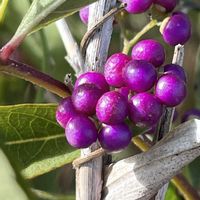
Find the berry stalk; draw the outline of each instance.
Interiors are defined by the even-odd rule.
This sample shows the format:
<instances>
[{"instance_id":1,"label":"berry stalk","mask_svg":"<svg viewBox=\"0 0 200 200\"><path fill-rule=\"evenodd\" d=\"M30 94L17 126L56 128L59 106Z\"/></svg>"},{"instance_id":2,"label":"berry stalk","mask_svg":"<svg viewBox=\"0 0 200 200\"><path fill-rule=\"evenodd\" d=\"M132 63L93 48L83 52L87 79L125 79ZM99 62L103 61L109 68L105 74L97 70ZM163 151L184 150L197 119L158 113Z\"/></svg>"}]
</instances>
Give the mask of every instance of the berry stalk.
<instances>
[{"instance_id":1,"label":"berry stalk","mask_svg":"<svg viewBox=\"0 0 200 200\"><path fill-rule=\"evenodd\" d=\"M143 35L156 26L157 26L158 23L157 20L151 20L141 31L137 33L135 37L125 44L124 49L123 47L123 52L124 54L128 54L133 45L135 45Z\"/></svg>"},{"instance_id":2,"label":"berry stalk","mask_svg":"<svg viewBox=\"0 0 200 200\"><path fill-rule=\"evenodd\" d=\"M4 19L6 9L8 5L9 0L2 0L1 4L0 5L0 24L2 24Z\"/></svg>"}]
</instances>

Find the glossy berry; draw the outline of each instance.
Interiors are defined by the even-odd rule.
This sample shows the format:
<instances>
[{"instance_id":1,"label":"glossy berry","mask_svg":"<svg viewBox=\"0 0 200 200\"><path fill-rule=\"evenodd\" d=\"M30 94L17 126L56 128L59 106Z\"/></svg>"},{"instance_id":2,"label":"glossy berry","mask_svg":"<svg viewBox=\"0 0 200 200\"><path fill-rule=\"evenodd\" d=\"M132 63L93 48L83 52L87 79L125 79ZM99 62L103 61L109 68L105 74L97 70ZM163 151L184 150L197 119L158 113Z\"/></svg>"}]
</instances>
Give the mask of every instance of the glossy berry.
<instances>
[{"instance_id":1,"label":"glossy berry","mask_svg":"<svg viewBox=\"0 0 200 200\"><path fill-rule=\"evenodd\" d=\"M132 13L130 14L135 14L142 13L148 10L152 4L153 2L153 0L121 0L122 2L127 4L126 8L125 8L127 12Z\"/></svg>"},{"instance_id":2,"label":"glossy berry","mask_svg":"<svg viewBox=\"0 0 200 200\"><path fill-rule=\"evenodd\" d=\"M93 84L104 92L110 91L109 90L109 86L105 79L104 75L98 72L87 72L79 76L75 83L74 89L75 88L77 88L79 86L87 83L88 84Z\"/></svg>"},{"instance_id":3,"label":"glossy berry","mask_svg":"<svg viewBox=\"0 0 200 200\"><path fill-rule=\"evenodd\" d=\"M195 108L191 109L184 113L183 117L182 118L181 122L183 122L187 121L193 117L193 118L197 118L200 119L200 109L196 109Z\"/></svg>"},{"instance_id":4,"label":"glossy berry","mask_svg":"<svg viewBox=\"0 0 200 200\"><path fill-rule=\"evenodd\" d=\"M178 0L154 0L154 4L156 4L156 5L161 7L163 9L164 7L164 11L167 12L171 12L176 6L178 2Z\"/></svg>"},{"instance_id":5,"label":"glossy berry","mask_svg":"<svg viewBox=\"0 0 200 200\"><path fill-rule=\"evenodd\" d=\"M112 125L104 125L102 129L100 131L98 135L98 139L101 145L105 150L110 151L119 151L127 147L131 140L132 136L131 132L128 127L125 123L120 123L122 124Z\"/></svg>"},{"instance_id":6,"label":"glossy berry","mask_svg":"<svg viewBox=\"0 0 200 200\"><path fill-rule=\"evenodd\" d=\"M176 106L181 103L184 99L186 95L186 87L185 82L175 75L173 74L167 74L160 77L157 83L155 91L155 94L160 101L164 104L170 107L172 107Z\"/></svg>"},{"instance_id":7,"label":"glossy berry","mask_svg":"<svg viewBox=\"0 0 200 200\"><path fill-rule=\"evenodd\" d=\"M153 65L152 64L145 61L139 60L131 60L126 66L123 71L123 76L125 84L133 91L138 92L144 92L152 88L155 83L157 79L157 73Z\"/></svg>"},{"instance_id":8,"label":"glossy berry","mask_svg":"<svg viewBox=\"0 0 200 200\"><path fill-rule=\"evenodd\" d=\"M66 125L70 118L78 115L79 114L76 110L72 102L71 97L68 97L62 100L57 108L56 113L56 119L59 124L60 124L64 129Z\"/></svg>"},{"instance_id":9,"label":"glossy berry","mask_svg":"<svg viewBox=\"0 0 200 200\"><path fill-rule=\"evenodd\" d=\"M191 35L191 24L189 19L187 15L183 13L179 12L175 12L177 13L173 13L171 17L168 19L164 20L164 21L161 27L161 32L163 36L164 41L170 45L173 46L180 44L185 44L189 39Z\"/></svg>"},{"instance_id":10,"label":"glossy berry","mask_svg":"<svg viewBox=\"0 0 200 200\"><path fill-rule=\"evenodd\" d=\"M130 57L122 53L115 53L117 54L113 54L107 61L104 67L104 72L105 78L108 84L112 86L119 87L120 87L124 86L124 82L122 76L122 70L125 66L131 59Z\"/></svg>"},{"instance_id":11,"label":"glossy berry","mask_svg":"<svg viewBox=\"0 0 200 200\"><path fill-rule=\"evenodd\" d=\"M164 74L173 74L177 76L185 82L186 82L186 75L183 67L180 66L175 64L167 64L169 65L165 65L164 68Z\"/></svg>"},{"instance_id":12,"label":"glossy berry","mask_svg":"<svg viewBox=\"0 0 200 200\"><path fill-rule=\"evenodd\" d=\"M139 126L148 126L150 127L156 124L159 120L162 114L162 110L163 110L162 106L158 99L153 95L149 93L145 92L146 93L141 93L137 94L131 98L129 103L130 117L133 122Z\"/></svg>"},{"instance_id":13,"label":"glossy berry","mask_svg":"<svg viewBox=\"0 0 200 200\"><path fill-rule=\"evenodd\" d=\"M128 103L125 97L118 92L116 91L111 91L106 93L99 99L99 100L96 107L96 115L99 120L100 121L107 124L117 124L123 122L123 120L127 117L128 113Z\"/></svg>"},{"instance_id":14,"label":"glossy berry","mask_svg":"<svg viewBox=\"0 0 200 200\"><path fill-rule=\"evenodd\" d=\"M92 143L96 141L97 139L98 132L94 124L88 117L84 116L75 116L77 117L72 117L68 122L65 129L65 133L67 140L69 143L71 145L76 148L85 148L89 147Z\"/></svg>"},{"instance_id":15,"label":"glossy berry","mask_svg":"<svg viewBox=\"0 0 200 200\"><path fill-rule=\"evenodd\" d=\"M87 6L83 7L81 10L80 8L79 15L81 20L84 24L88 24L89 10L89 6Z\"/></svg>"},{"instance_id":16,"label":"glossy berry","mask_svg":"<svg viewBox=\"0 0 200 200\"><path fill-rule=\"evenodd\" d=\"M156 67L158 67L162 65L164 63L165 59L165 52L164 48L160 43L155 40L149 39L145 40L143 40L139 42L133 47L132 52L132 59L135 60L144 60L151 63L152 64Z\"/></svg>"},{"instance_id":17,"label":"glossy berry","mask_svg":"<svg viewBox=\"0 0 200 200\"><path fill-rule=\"evenodd\" d=\"M93 84L83 84L74 89L72 96L72 100L75 108L80 112L87 115L91 115L95 114L95 110L97 102L103 93L102 91Z\"/></svg>"}]
</instances>

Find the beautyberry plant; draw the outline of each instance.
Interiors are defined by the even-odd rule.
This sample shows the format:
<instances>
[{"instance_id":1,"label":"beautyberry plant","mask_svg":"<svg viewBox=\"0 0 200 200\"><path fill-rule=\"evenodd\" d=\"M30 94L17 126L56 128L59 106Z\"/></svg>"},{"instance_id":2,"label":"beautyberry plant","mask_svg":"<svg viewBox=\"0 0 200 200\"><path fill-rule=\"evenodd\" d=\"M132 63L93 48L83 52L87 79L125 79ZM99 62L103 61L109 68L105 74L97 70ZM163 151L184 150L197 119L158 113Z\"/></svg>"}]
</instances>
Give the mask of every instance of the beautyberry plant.
<instances>
[{"instance_id":1,"label":"beautyberry plant","mask_svg":"<svg viewBox=\"0 0 200 200\"><path fill-rule=\"evenodd\" d=\"M60 111L62 107L58 107L57 116L57 120L66 130L67 139L71 145L75 147L80 146L89 147L91 141L95 142L94 137L90 140L84 135L87 128L80 121L80 126L76 125L76 120L73 120L73 134L68 132L70 127L72 127L72 123L68 118L76 119L77 116L89 116L94 119L90 122L99 129L98 139L101 146L108 151L116 151L121 150L127 146L131 140L131 131L128 126L132 123L137 126L150 128L154 130L160 119L166 106L171 107L177 106L183 101L186 96L186 75L183 67L172 63L163 66L167 55L163 45L154 38L152 39L143 39L134 44L131 53L131 58L127 53L121 52L115 53L108 58L104 66L104 73L94 72L87 72L79 76L75 83L72 98L68 104L71 108L66 109L62 112ZM183 44L190 38L191 30L191 25L189 19L186 14L179 12L174 12L161 23L161 31L164 41L168 44L174 46L178 44ZM136 0L122 0L125 5L125 9L128 13L133 14L142 13L154 6L162 12L169 13L174 10L178 2L177 1L149 0L142 1ZM80 17L84 24L88 23L89 7L85 7L80 10ZM73 141L72 143L72 137L76 138L80 137L80 143L84 137L89 141L78 145ZM78 129L76 134L75 127Z\"/></svg>"}]
</instances>

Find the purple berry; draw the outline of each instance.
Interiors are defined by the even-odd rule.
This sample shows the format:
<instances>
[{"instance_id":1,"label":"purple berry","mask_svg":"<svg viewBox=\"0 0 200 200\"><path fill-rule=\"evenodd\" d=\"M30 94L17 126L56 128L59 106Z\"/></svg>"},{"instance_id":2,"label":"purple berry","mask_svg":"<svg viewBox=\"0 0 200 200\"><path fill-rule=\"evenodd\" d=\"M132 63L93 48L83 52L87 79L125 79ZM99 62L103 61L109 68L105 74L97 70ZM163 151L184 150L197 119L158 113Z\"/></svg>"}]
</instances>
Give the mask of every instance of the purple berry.
<instances>
[{"instance_id":1,"label":"purple berry","mask_svg":"<svg viewBox=\"0 0 200 200\"><path fill-rule=\"evenodd\" d=\"M133 122L139 126L148 126L150 127L156 124L159 120L162 114L163 108L161 104L157 98L153 95L149 93L145 92L146 93L139 93L132 97L129 103L130 113L130 117Z\"/></svg>"},{"instance_id":2,"label":"purple berry","mask_svg":"<svg viewBox=\"0 0 200 200\"><path fill-rule=\"evenodd\" d=\"M122 2L127 4L126 8L124 9L128 10L126 11L132 14L135 14L142 13L148 10L152 4L153 2L153 0L121 0Z\"/></svg>"},{"instance_id":3,"label":"purple berry","mask_svg":"<svg viewBox=\"0 0 200 200\"><path fill-rule=\"evenodd\" d=\"M75 83L74 89L75 88L77 88L79 86L87 83L88 84L93 84L97 87L105 92L109 91L109 86L106 81L104 75L98 72L87 72L79 76Z\"/></svg>"},{"instance_id":4,"label":"purple berry","mask_svg":"<svg viewBox=\"0 0 200 200\"><path fill-rule=\"evenodd\" d=\"M71 97L66 97L68 98L63 99L60 103L57 109L56 114L56 118L57 122L61 125L61 127L65 128L66 125L70 118L78 115L78 113L75 108L72 102Z\"/></svg>"},{"instance_id":5,"label":"purple berry","mask_svg":"<svg viewBox=\"0 0 200 200\"><path fill-rule=\"evenodd\" d=\"M164 71L165 73L163 74L173 74L177 76L185 82L186 82L186 75L184 70L183 67L180 66L175 64L167 64L169 65L165 65L164 67Z\"/></svg>"},{"instance_id":6,"label":"purple berry","mask_svg":"<svg viewBox=\"0 0 200 200\"><path fill-rule=\"evenodd\" d=\"M162 65L164 63L165 59L165 52L164 48L160 43L155 40L149 39L145 40L143 40L139 42L133 47L132 52L132 59L135 60L144 60L151 63L152 64L156 67L158 67Z\"/></svg>"},{"instance_id":7,"label":"purple berry","mask_svg":"<svg viewBox=\"0 0 200 200\"><path fill-rule=\"evenodd\" d=\"M107 124L115 124L123 122L123 120L127 117L128 113L128 103L125 97L118 92L114 91L110 91L110 92L105 93L99 100L96 107L96 113L97 117L99 120L100 121Z\"/></svg>"},{"instance_id":8,"label":"purple berry","mask_svg":"<svg viewBox=\"0 0 200 200\"><path fill-rule=\"evenodd\" d=\"M144 92L152 88L155 83L157 79L157 73L153 65L152 64L142 60L131 60L126 66L123 71L123 76L125 84L132 90L139 93L140 92Z\"/></svg>"},{"instance_id":9,"label":"purple berry","mask_svg":"<svg viewBox=\"0 0 200 200\"><path fill-rule=\"evenodd\" d=\"M91 115L95 114L95 110L97 102L103 93L102 91L93 84L83 84L74 89L72 96L72 100L75 108L80 112L87 115Z\"/></svg>"},{"instance_id":10,"label":"purple berry","mask_svg":"<svg viewBox=\"0 0 200 200\"><path fill-rule=\"evenodd\" d=\"M171 12L176 6L178 2L177 1L179 0L154 0L154 4L158 5L159 6L160 6L165 9L165 12Z\"/></svg>"},{"instance_id":11,"label":"purple berry","mask_svg":"<svg viewBox=\"0 0 200 200\"><path fill-rule=\"evenodd\" d=\"M191 35L191 24L189 19L187 15L183 13L179 12L175 12L177 13L173 13L171 17L166 19L163 23L161 27L161 32L163 36L164 41L170 45L173 46L180 44L185 44L189 39Z\"/></svg>"},{"instance_id":12,"label":"purple berry","mask_svg":"<svg viewBox=\"0 0 200 200\"><path fill-rule=\"evenodd\" d=\"M191 109L184 113L184 114L181 121L182 123L186 121L187 121L193 117L200 119L200 109L196 109L195 108Z\"/></svg>"},{"instance_id":13,"label":"purple berry","mask_svg":"<svg viewBox=\"0 0 200 200\"><path fill-rule=\"evenodd\" d=\"M97 140L98 132L94 124L88 117L84 116L75 116L77 117L72 117L68 122L65 129L65 133L68 143L74 147L79 148L86 148L90 146L91 144Z\"/></svg>"},{"instance_id":14,"label":"purple berry","mask_svg":"<svg viewBox=\"0 0 200 200\"><path fill-rule=\"evenodd\" d=\"M131 140L132 136L132 134L128 127L125 123L120 123L122 124L112 125L104 125L102 129L100 131L98 135L98 139L101 145L105 150L110 151L119 151L127 147Z\"/></svg>"},{"instance_id":15,"label":"purple berry","mask_svg":"<svg viewBox=\"0 0 200 200\"><path fill-rule=\"evenodd\" d=\"M186 96L186 87L185 82L175 75L173 74L167 74L160 77L157 83L155 91L155 94L160 101L164 104L170 107L172 107L176 106L182 102Z\"/></svg>"},{"instance_id":16,"label":"purple berry","mask_svg":"<svg viewBox=\"0 0 200 200\"><path fill-rule=\"evenodd\" d=\"M122 88L118 88L117 91L118 92L121 94L128 100L130 89L127 87L120 87Z\"/></svg>"},{"instance_id":17,"label":"purple berry","mask_svg":"<svg viewBox=\"0 0 200 200\"><path fill-rule=\"evenodd\" d=\"M88 24L89 10L89 6L87 6L83 7L81 10L80 8L79 15L81 20L84 24Z\"/></svg>"},{"instance_id":18,"label":"purple berry","mask_svg":"<svg viewBox=\"0 0 200 200\"><path fill-rule=\"evenodd\" d=\"M104 67L104 72L105 78L108 84L112 86L119 87L120 87L124 86L124 82L122 76L122 70L125 66L131 59L130 57L122 53L115 53L117 54L113 54L107 61Z\"/></svg>"}]
</instances>

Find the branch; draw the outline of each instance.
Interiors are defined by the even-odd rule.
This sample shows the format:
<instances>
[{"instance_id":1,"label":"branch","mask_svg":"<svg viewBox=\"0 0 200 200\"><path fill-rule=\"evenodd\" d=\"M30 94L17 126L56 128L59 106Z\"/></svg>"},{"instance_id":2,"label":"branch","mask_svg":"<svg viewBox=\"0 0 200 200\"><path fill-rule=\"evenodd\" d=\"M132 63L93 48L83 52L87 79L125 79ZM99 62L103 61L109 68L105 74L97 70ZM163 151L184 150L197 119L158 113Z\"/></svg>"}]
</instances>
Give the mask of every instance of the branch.
<instances>
[{"instance_id":1,"label":"branch","mask_svg":"<svg viewBox=\"0 0 200 200\"><path fill-rule=\"evenodd\" d=\"M179 174L174 177L173 178L171 181L179 191L185 199L186 200L193 200L200 199L200 198L197 192L188 182L182 174ZM141 140L141 136L135 136L132 141L138 148L144 152L148 151L151 147L151 144L148 143L151 142L147 139L149 141L144 142L142 138ZM168 187L168 184L166 184L158 191L160 191L156 196L155 198L160 199L164 199L166 191Z\"/></svg>"},{"instance_id":2,"label":"branch","mask_svg":"<svg viewBox=\"0 0 200 200\"><path fill-rule=\"evenodd\" d=\"M157 26L158 23L157 20L151 20L141 31L136 34L134 38L129 41L126 42L122 52L125 54L128 54L130 50L138 41L142 36L156 26Z\"/></svg>"},{"instance_id":3,"label":"branch","mask_svg":"<svg viewBox=\"0 0 200 200\"><path fill-rule=\"evenodd\" d=\"M78 45L73 36L65 19L61 19L57 21L56 24L58 30L64 45L67 53L67 56L65 57L68 62L74 70L77 76L82 73L84 67L84 63L83 58Z\"/></svg>"},{"instance_id":4,"label":"branch","mask_svg":"<svg viewBox=\"0 0 200 200\"><path fill-rule=\"evenodd\" d=\"M6 63L0 63L0 72L15 76L33 83L34 84L38 85L38 86L50 91L51 92L61 97L65 97L71 94L71 92L69 88L66 85L59 81L46 74L39 71L25 64L12 60L9 59Z\"/></svg>"},{"instance_id":5,"label":"branch","mask_svg":"<svg viewBox=\"0 0 200 200\"><path fill-rule=\"evenodd\" d=\"M152 148L148 151L120 161L113 165L108 168L107 171L105 183L103 191L103 200L114 199L118 199L135 200L133 199L147 200L151 198L157 191L173 177L178 174L181 169L185 166L191 162L200 155L200 120L192 120L183 124L182 124L171 132L164 138Z\"/></svg>"},{"instance_id":6,"label":"branch","mask_svg":"<svg viewBox=\"0 0 200 200\"><path fill-rule=\"evenodd\" d=\"M88 30L82 39L81 43L80 47L81 45L81 51L84 56L85 54L85 52L88 44L90 40L96 32L105 22L116 14L121 11L125 8L125 4L121 3L123 4L121 4L117 7L112 9L97 22L90 30Z\"/></svg>"},{"instance_id":7,"label":"branch","mask_svg":"<svg viewBox=\"0 0 200 200\"><path fill-rule=\"evenodd\" d=\"M157 128L157 132L156 134L157 138L156 139L157 141L161 140L164 136L164 135L168 133L171 129L172 124L175 110L175 108L170 108L166 107L163 115L160 120L159 124ZM175 64L177 64L181 66L183 65L184 55L184 46L180 45L178 45L175 47L173 59L172 63ZM157 195L155 198L155 200L160 200L164 199L165 195L166 192L168 187L167 188L167 184L165 188L166 189L163 189L159 190Z\"/></svg>"},{"instance_id":8,"label":"branch","mask_svg":"<svg viewBox=\"0 0 200 200\"><path fill-rule=\"evenodd\" d=\"M103 160L101 156L87 163L82 164L76 171L76 200L101 200L102 184L103 183L102 176L102 172ZM98 32L96 32L94 36L90 39L90 42L86 51L86 55L85 66L86 71L103 71L103 66L107 58L108 50L111 38L113 22L114 18L112 17L105 22ZM99 0L98 2L90 6L89 19L88 30L91 30L96 23L107 13L108 13L110 9L116 5L116 0ZM81 158L83 158L89 154L93 151L99 148L98 143L95 143L89 148L81 150Z\"/></svg>"}]
</instances>

